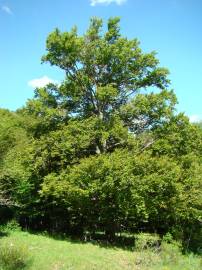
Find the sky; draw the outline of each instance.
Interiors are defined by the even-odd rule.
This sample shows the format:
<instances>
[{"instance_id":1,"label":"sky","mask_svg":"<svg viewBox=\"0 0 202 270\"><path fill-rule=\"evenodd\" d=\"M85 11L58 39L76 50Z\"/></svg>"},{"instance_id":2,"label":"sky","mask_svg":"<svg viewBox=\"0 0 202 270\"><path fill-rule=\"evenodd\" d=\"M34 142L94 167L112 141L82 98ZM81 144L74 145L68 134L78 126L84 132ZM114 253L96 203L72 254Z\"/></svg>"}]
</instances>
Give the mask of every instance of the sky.
<instances>
[{"instance_id":1,"label":"sky","mask_svg":"<svg viewBox=\"0 0 202 270\"><path fill-rule=\"evenodd\" d=\"M178 112L183 112L190 117L193 122L202 119L202 0L0 0L0 77L1 81L0 88L0 107L15 110L26 104L27 99L33 97L34 89L37 86L42 86L46 84L50 81L55 82L59 82L64 78L64 74L58 69L47 64L41 64L41 56L46 52L45 47L46 39L49 33L57 27L62 31L69 31L73 25L77 25L79 33L83 34L88 26L90 17L95 16L101 17L106 22L109 17L114 16L121 16L121 33L129 38L139 38L141 48L144 52L157 51L157 57L160 61L160 65L168 68L170 72L171 85L170 88L175 90L179 103L177 107Z\"/></svg>"}]
</instances>

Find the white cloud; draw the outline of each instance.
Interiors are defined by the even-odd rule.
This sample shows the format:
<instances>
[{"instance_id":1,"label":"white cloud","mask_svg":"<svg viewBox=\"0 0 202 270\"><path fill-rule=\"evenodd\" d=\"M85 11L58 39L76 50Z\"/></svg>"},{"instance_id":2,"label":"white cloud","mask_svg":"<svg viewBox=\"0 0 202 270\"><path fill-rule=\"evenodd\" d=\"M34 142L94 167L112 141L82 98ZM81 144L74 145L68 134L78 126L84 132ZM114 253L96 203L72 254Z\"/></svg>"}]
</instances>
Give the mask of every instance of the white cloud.
<instances>
[{"instance_id":1,"label":"white cloud","mask_svg":"<svg viewBox=\"0 0 202 270\"><path fill-rule=\"evenodd\" d=\"M57 83L57 81L55 81L47 76L42 76L44 77L34 79L29 81L28 84L30 87L35 88L45 87L47 84L52 83Z\"/></svg>"},{"instance_id":2,"label":"white cloud","mask_svg":"<svg viewBox=\"0 0 202 270\"><path fill-rule=\"evenodd\" d=\"M3 11L10 15L14 14L13 13L12 11L8 6L4 5L1 7L2 11Z\"/></svg>"},{"instance_id":3,"label":"white cloud","mask_svg":"<svg viewBox=\"0 0 202 270\"><path fill-rule=\"evenodd\" d=\"M108 5L112 3L116 3L117 5L121 5L125 3L127 0L90 0L91 4L90 2L91 6L95 6L99 4L106 5Z\"/></svg>"},{"instance_id":4,"label":"white cloud","mask_svg":"<svg viewBox=\"0 0 202 270\"><path fill-rule=\"evenodd\" d=\"M202 121L202 116L198 115L191 115L190 117L189 115L190 122L194 123L198 123L198 122Z\"/></svg>"}]
</instances>

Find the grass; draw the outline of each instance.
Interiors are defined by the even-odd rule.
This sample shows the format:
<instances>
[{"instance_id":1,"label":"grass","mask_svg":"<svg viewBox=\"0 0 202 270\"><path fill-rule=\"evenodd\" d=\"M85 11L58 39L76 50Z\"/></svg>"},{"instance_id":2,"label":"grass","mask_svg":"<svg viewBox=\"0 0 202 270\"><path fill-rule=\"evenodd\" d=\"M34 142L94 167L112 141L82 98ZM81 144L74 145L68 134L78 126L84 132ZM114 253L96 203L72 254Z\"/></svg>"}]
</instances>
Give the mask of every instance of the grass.
<instances>
[{"instance_id":1,"label":"grass","mask_svg":"<svg viewBox=\"0 0 202 270\"><path fill-rule=\"evenodd\" d=\"M18 247L26 246L28 248L30 259L32 262L27 269L32 270L36 270L40 269L45 270L65 270L69 269L82 270L111 270L127 269L140 270L197 270L202 269L202 259L192 254L187 255L183 255L176 249L168 245L165 245L160 253L149 250L130 251L125 249L117 248L110 246L101 246L95 243L85 243L77 241L65 240L59 240L43 235L33 234L26 232L15 231L0 237L0 246L10 245ZM3 266L0 266L0 270L4 270Z\"/></svg>"}]
</instances>

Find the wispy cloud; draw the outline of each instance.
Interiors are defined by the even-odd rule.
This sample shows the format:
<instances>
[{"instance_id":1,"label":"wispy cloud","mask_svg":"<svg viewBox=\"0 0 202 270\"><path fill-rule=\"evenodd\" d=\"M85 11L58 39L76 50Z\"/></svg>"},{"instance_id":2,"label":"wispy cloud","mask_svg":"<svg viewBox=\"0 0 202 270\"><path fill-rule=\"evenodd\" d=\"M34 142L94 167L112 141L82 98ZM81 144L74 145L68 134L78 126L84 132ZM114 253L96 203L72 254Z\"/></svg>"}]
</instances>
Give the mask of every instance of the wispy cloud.
<instances>
[{"instance_id":1,"label":"wispy cloud","mask_svg":"<svg viewBox=\"0 0 202 270\"><path fill-rule=\"evenodd\" d=\"M1 8L1 10L10 15L14 14L13 13L11 9L9 9L11 8L5 5L4 4Z\"/></svg>"},{"instance_id":2,"label":"wispy cloud","mask_svg":"<svg viewBox=\"0 0 202 270\"><path fill-rule=\"evenodd\" d=\"M90 2L91 6L95 6L99 4L104 5L108 5L112 3L114 3L118 5L120 5L124 4L127 0L90 0Z\"/></svg>"},{"instance_id":3,"label":"wispy cloud","mask_svg":"<svg viewBox=\"0 0 202 270\"><path fill-rule=\"evenodd\" d=\"M30 80L28 83L28 87L29 86L33 88L37 88L44 87L50 83L56 83L58 82L52 79L47 76L43 76L43 77Z\"/></svg>"},{"instance_id":4,"label":"wispy cloud","mask_svg":"<svg viewBox=\"0 0 202 270\"><path fill-rule=\"evenodd\" d=\"M191 115L190 117L189 115L190 122L195 123L201 122L202 120L202 116L198 115Z\"/></svg>"}]
</instances>

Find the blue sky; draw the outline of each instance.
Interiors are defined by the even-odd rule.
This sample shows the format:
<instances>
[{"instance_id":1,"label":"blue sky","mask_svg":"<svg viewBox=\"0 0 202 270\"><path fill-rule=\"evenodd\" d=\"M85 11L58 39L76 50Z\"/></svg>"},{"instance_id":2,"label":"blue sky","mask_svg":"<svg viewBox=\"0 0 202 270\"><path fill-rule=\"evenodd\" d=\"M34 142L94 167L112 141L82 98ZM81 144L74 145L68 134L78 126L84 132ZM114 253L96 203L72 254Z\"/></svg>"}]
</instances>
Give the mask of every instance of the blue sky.
<instances>
[{"instance_id":1,"label":"blue sky","mask_svg":"<svg viewBox=\"0 0 202 270\"><path fill-rule=\"evenodd\" d=\"M171 87L175 90L179 103L177 107L179 111L184 112L193 119L202 119L202 0L0 0L0 76L1 80L0 91L0 107L6 108L14 110L24 105L27 99L33 97L33 87L47 82L48 80L59 81L63 79L63 73L56 68L51 67L46 64L41 65L41 57L45 52L45 41L48 34L56 27L62 30L69 30L73 25L77 25L80 33L84 32L88 25L90 17L95 16L102 17L105 21L111 16L120 16L122 33L130 38L136 37L140 40L143 51L148 52L154 50L158 52L158 57L162 66L167 67L170 71Z\"/></svg>"}]
</instances>

